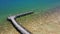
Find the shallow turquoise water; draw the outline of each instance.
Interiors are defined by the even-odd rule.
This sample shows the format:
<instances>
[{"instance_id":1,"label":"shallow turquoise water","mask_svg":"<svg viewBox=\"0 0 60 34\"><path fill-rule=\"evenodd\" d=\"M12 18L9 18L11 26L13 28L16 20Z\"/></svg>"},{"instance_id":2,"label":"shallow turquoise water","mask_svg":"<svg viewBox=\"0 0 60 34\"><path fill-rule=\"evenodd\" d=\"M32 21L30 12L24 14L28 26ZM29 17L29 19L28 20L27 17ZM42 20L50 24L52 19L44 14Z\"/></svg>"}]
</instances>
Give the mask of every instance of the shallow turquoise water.
<instances>
[{"instance_id":1,"label":"shallow turquoise water","mask_svg":"<svg viewBox=\"0 0 60 34\"><path fill-rule=\"evenodd\" d=\"M7 18L9 15L13 15L14 14L14 15L19 13L22 13L28 11L34 10L35 12L40 12L39 10L43 10L44 9L54 8L54 7L60 6L60 0L0 0L0 33L4 33L5 34L6 32L9 32L11 28L13 28L13 27L11 27L12 26L11 23L7 21ZM45 12L45 11L41 11L41 12ZM8 31L5 31L5 30L8 30ZM15 30L14 30L13 33ZM6 28L6 27L8 27ZM9 28L10 27L10 28ZM8 28L8 29L7 28ZM3 31L4 31L4 32ZM12 32L12 31L11 32Z\"/></svg>"},{"instance_id":2,"label":"shallow turquoise water","mask_svg":"<svg viewBox=\"0 0 60 34\"><path fill-rule=\"evenodd\" d=\"M7 18L7 16L14 14L20 13L32 10L39 9L51 8L52 7L60 6L60 0L0 0L0 21L6 18ZM38 12L38 11L37 10L37 12Z\"/></svg>"}]
</instances>

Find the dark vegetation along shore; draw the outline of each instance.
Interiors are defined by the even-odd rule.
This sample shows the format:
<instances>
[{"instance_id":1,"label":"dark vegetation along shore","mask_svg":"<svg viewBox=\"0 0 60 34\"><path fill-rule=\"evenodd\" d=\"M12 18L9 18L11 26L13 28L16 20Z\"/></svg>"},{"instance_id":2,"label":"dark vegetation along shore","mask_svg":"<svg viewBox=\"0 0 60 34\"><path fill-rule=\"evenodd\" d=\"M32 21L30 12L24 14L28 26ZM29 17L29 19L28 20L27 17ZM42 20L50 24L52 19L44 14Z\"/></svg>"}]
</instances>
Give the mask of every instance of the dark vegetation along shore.
<instances>
[{"instance_id":1,"label":"dark vegetation along shore","mask_svg":"<svg viewBox=\"0 0 60 34\"><path fill-rule=\"evenodd\" d=\"M31 34L60 34L60 8L59 7L55 7L57 8L48 9L44 12L40 11L40 12L29 15L18 18L15 20L19 23L23 25L21 26L23 26L28 30L31 32L33 33ZM16 30L9 21L4 21L8 24L3 26L4 27L0 26L0 34L21 34L17 31ZM42 13L41 14L41 12L42 12Z\"/></svg>"}]
</instances>

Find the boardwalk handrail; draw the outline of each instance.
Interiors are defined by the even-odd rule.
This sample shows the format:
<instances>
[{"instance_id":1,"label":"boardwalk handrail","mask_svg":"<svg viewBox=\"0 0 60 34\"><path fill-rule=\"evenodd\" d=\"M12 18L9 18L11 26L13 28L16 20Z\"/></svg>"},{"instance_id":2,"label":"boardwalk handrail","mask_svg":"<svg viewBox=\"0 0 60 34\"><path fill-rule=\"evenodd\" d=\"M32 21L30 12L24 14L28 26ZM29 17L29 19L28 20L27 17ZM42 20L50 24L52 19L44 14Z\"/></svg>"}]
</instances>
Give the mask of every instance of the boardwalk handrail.
<instances>
[{"instance_id":1,"label":"boardwalk handrail","mask_svg":"<svg viewBox=\"0 0 60 34\"><path fill-rule=\"evenodd\" d=\"M34 13L31 11L29 12L23 13L12 16L9 16L8 19L12 21L13 25L23 34L31 34L31 33L22 27L20 23L20 26L16 21L15 19L20 16L20 17L23 16Z\"/></svg>"}]
</instances>

